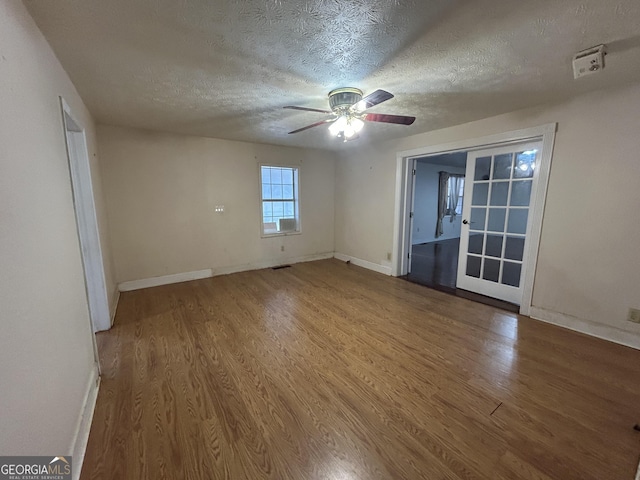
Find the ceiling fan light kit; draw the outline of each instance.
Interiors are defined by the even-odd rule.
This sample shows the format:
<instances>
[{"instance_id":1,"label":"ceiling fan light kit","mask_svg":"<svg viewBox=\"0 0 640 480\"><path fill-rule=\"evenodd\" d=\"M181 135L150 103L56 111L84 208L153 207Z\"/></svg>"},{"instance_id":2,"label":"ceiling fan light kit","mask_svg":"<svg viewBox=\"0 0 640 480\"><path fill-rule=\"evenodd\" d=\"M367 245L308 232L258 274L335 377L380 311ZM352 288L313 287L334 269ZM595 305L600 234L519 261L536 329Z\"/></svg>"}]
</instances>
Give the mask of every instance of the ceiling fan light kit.
<instances>
[{"instance_id":1,"label":"ceiling fan light kit","mask_svg":"<svg viewBox=\"0 0 640 480\"><path fill-rule=\"evenodd\" d=\"M345 87L332 90L328 95L329 99L330 111L294 106L285 106L284 109L291 109L332 114L329 118L290 132L289 134L297 133L323 124L330 123L329 130L330 134L346 141L357 138L357 134L362 130L366 121L371 122L391 123L402 125L410 125L415 121L415 117L397 115L364 113L365 110L392 98L392 94L383 90L378 90L363 98L363 92L357 88Z\"/></svg>"},{"instance_id":2,"label":"ceiling fan light kit","mask_svg":"<svg viewBox=\"0 0 640 480\"><path fill-rule=\"evenodd\" d=\"M329 103L332 111L341 110L341 109L348 110L353 105L361 101L363 96L363 92L356 88L346 87L332 90L328 95L329 99Z\"/></svg>"}]
</instances>

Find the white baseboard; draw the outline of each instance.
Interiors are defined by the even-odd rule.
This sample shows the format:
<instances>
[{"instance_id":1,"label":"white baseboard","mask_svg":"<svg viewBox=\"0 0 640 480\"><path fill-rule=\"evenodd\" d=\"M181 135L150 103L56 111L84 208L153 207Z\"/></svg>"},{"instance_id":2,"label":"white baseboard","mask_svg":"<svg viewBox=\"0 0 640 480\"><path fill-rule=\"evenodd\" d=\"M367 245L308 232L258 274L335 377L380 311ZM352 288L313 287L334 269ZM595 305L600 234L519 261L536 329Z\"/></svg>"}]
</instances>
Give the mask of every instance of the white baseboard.
<instances>
[{"instance_id":1,"label":"white baseboard","mask_svg":"<svg viewBox=\"0 0 640 480\"><path fill-rule=\"evenodd\" d=\"M169 275L125 282L119 284L118 287L120 292L135 290L157 286L171 284L229 274L274 267L280 265L291 264L333 258L334 256L333 252L316 254L294 257L267 260L260 262L214 268L202 270Z\"/></svg>"},{"instance_id":2,"label":"white baseboard","mask_svg":"<svg viewBox=\"0 0 640 480\"><path fill-rule=\"evenodd\" d=\"M175 274L144 279L124 282L118 285L119 291L128 291L176 283L212 277L212 269L206 269L204 270L194 271Z\"/></svg>"},{"instance_id":3,"label":"white baseboard","mask_svg":"<svg viewBox=\"0 0 640 480\"><path fill-rule=\"evenodd\" d=\"M529 317L542 321L567 328L575 331L630 347L636 349L640 349L640 335L635 333L618 329L607 325L599 324L594 322L569 315L551 311L542 308L531 306Z\"/></svg>"},{"instance_id":4,"label":"white baseboard","mask_svg":"<svg viewBox=\"0 0 640 480\"><path fill-rule=\"evenodd\" d=\"M240 272L270 268L281 265L307 262L332 258L334 256L333 252L326 253L279 259L272 259L254 263L233 266L213 268L212 271L212 276L231 274Z\"/></svg>"},{"instance_id":5,"label":"white baseboard","mask_svg":"<svg viewBox=\"0 0 640 480\"><path fill-rule=\"evenodd\" d=\"M87 445L98 394L100 382L97 367L94 367L91 373L83 405L82 411L79 418L76 430L71 446L73 465L72 463L73 480L79 480Z\"/></svg>"},{"instance_id":6,"label":"white baseboard","mask_svg":"<svg viewBox=\"0 0 640 480\"><path fill-rule=\"evenodd\" d=\"M385 266L371 262L347 255L340 253L336 252L333 257L344 262L349 261L355 265L380 273L387 275L391 275L392 271L390 266Z\"/></svg>"}]
</instances>

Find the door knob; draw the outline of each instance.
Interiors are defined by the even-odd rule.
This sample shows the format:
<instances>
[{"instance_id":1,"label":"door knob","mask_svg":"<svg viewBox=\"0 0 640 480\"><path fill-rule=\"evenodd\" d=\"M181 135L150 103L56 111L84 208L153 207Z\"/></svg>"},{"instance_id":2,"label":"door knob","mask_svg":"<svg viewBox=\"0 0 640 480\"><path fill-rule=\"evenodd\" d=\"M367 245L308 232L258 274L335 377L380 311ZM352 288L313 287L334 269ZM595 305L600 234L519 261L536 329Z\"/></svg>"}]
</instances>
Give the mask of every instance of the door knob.
<instances>
[{"instance_id":1,"label":"door knob","mask_svg":"<svg viewBox=\"0 0 640 480\"><path fill-rule=\"evenodd\" d=\"M466 225L469 224L474 223L476 222L469 222L469 221L465 219L461 222Z\"/></svg>"}]
</instances>

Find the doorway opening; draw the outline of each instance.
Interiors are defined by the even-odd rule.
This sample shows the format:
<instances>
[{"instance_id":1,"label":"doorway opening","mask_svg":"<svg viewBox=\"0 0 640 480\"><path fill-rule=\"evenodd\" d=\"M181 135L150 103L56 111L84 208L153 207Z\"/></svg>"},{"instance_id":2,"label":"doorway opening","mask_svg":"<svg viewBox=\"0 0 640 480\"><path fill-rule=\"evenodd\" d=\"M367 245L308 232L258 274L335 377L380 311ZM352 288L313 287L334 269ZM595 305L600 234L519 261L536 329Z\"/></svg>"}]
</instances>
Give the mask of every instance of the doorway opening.
<instances>
[{"instance_id":1,"label":"doorway opening","mask_svg":"<svg viewBox=\"0 0 640 480\"><path fill-rule=\"evenodd\" d=\"M556 123L543 126L470 140L398 153L393 274L428 286L527 315L531 307L534 278Z\"/></svg>"},{"instance_id":2,"label":"doorway opening","mask_svg":"<svg viewBox=\"0 0 640 480\"><path fill-rule=\"evenodd\" d=\"M466 167L467 151L418 158L414 160L413 207L410 260L407 279L414 282L453 293L456 287L459 247L461 230L464 178Z\"/></svg>"},{"instance_id":3,"label":"doorway opening","mask_svg":"<svg viewBox=\"0 0 640 480\"><path fill-rule=\"evenodd\" d=\"M69 107L64 100L60 97L64 129L77 229L85 280L85 286L89 311L89 316L93 333L110 328L111 324L105 278L93 192L89 159L86 142L85 131L75 119ZM95 359L99 370L99 359L95 337L92 333L92 339Z\"/></svg>"},{"instance_id":4,"label":"doorway opening","mask_svg":"<svg viewBox=\"0 0 640 480\"><path fill-rule=\"evenodd\" d=\"M423 157L414 159L413 176L413 210L408 273L404 278L409 281L451 294L515 312L519 311L519 306L514 304L457 287L459 257L462 228L465 178L468 151L450 153Z\"/></svg>"}]
</instances>

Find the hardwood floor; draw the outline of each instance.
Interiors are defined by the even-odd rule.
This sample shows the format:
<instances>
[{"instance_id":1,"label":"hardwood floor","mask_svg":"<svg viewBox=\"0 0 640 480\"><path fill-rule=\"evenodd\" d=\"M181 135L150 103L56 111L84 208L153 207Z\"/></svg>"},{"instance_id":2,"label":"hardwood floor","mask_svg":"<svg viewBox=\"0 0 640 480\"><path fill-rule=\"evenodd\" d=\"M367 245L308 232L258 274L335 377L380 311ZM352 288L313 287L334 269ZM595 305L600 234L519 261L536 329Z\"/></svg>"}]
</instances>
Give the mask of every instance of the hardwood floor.
<instances>
[{"instance_id":1,"label":"hardwood floor","mask_svg":"<svg viewBox=\"0 0 640 480\"><path fill-rule=\"evenodd\" d=\"M571 480L633 479L640 455L640 434L632 428L640 419L640 352L329 259L278 270L268 269L122 293L114 329L98 334L103 376L81 479L337 479L554 479Z\"/></svg>"},{"instance_id":2,"label":"hardwood floor","mask_svg":"<svg viewBox=\"0 0 640 480\"><path fill-rule=\"evenodd\" d=\"M428 287L477 302L513 312L519 312L519 306L511 303L472 292L456 288L460 238L455 238L413 245L411 255L411 272L402 278Z\"/></svg>"},{"instance_id":3,"label":"hardwood floor","mask_svg":"<svg viewBox=\"0 0 640 480\"><path fill-rule=\"evenodd\" d=\"M445 291L455 292L456 287L460 238L452 238L454 239L441 240L420 244L413 245L411 251L411 273L407 275L407 279L419 283L432 287L438 287Z\"/></svg>"}]
</instances>

